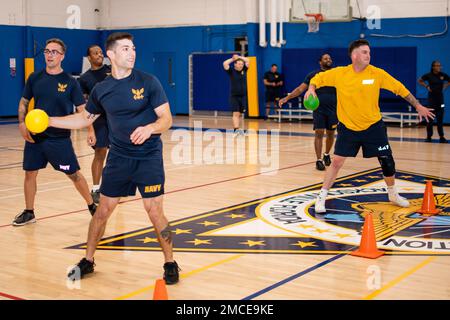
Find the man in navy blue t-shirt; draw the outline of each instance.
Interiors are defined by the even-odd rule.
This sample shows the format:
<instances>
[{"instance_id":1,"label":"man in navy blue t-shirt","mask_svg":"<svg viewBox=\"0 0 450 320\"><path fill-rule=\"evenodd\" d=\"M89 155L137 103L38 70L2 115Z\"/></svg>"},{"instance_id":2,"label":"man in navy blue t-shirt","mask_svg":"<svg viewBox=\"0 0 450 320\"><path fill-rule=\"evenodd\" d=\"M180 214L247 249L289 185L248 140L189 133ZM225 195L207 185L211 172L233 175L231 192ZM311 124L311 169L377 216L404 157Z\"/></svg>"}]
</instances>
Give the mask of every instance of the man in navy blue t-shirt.
<instances>
[{"instance_id":1,"label":"man in navy blue t-shirt","mask_svg":"<svg viewBox=\"0 0 450 320\"><path fill-rule=\"evenodd\" d=\"M336 88L332 87L323 87L317 90L317 94L320 102L319 107L313 113L313 128L315 132L315 136L314 145L317 158L316 165L316 169L321 171L325 170L325 166L329 166L331 163L331 158L329 154L333 145L335 131L338 123L336 107L337 108ZM298 96L308 89L310 80L318 73L328 70L332 68L332 60L329 54L324 53L320 56L319 61L320 69L310 72L305 78L302 84L296 88L287 96L279 100L279 105L280 107L289 100ZM326 131L326 141L325 152L322 159L322 152L323 138Z\"/></svg>"},{"instance_id":2,"label":"man in navy blue t-shirt","mask_svg":"<svg viewBox=\"0 0 450 320\"><path fill-rule=\"evenodd\" d=\"M65 56L66 46L60 39L49 39L44 50L46 68L30 75L24 89L22 97L19 103L19 129L21 134L26 141L24 150L23 167L25 174L24 188L26 207L24 211L15 217L12 225L21 226L35 222L34 205L37 181L38 170L45 168L49 162L55 170L65 173L72 181L78 191L87 203L91 215L95 214L96 207L90 194L86 179L81 173L79 164L75 155L70 137L70 130L53 128L47 128L44 132L37 134L31 134L26 127L24 122L30 100L34 97L36 109L42 109L50 116L63 116L72 114L75 105L79 111L84 107L85 102L77 81L61 68L61 63Z\"/></svg>"},{"instance_id":3,"label":"man in navy blue t-shirt","mask_svg":"<svg viewBox=\"0 0 450 320\"><path fill-rule=\"evenodd\" d=\"M91 194L95 202L98 204L100 195L100 181L107 152L109 146L108 129L106 119L104 115L101 115L94 123L93 125L88 127L88 137L87 135L88 144L94 148L95 152L94 158L92 162L91 168L93 183ZM91 66L91 68L80 76L79 81L81 88L86 99L87 100L93 89L96 84L102 81L111 74L111 70L109 66L103 64L104 58L102 49L97 45L91 45L87 50L87 56Z\"/></svg>"},{"instance_id":4,"label":"man in navy blue t-shirt","mask_svg":"<svg viewBox=\"0 0 450 320\"><path fill-rule=\"evenodd\" d=\"M179 268L173 258L172 233L169 223L163 212L163 198L165 177L163 163L161 133L169 129L172 123L170 108L166 95L158 79L152 75L134 69L136 54L132 35L122 32L110 34L106 43L107 54L112 64L112 76L97 84L91 93L84 113L65 117L50 117L49 126L71 129L86 127L92 124L101 114L105 114L110 132L110 149L102 177L100 203L96 213L90 222L86 255L69 273L68 277L73 280L94 271L94 255L97 245L104 233L107 221L122 197L134 195L137 188L141 194L146 212L154 226L165 258L164 271L164 278L167 284L173 284L179 281Z\"/></svg>"}]
</instances>

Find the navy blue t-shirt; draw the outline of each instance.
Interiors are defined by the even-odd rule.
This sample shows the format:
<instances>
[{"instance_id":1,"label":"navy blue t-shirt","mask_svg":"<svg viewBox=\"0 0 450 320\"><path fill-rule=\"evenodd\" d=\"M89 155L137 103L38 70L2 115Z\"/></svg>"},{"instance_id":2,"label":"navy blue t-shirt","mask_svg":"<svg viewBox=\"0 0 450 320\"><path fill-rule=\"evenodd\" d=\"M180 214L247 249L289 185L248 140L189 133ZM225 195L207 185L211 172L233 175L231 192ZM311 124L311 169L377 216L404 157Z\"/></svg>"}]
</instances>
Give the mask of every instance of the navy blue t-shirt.
<instances>
[{"instance_id":1,"label":"navy blue t-shirt","mask_svg":"<svg viewBox=\"0 0 450 320\"><path fill-rule=\"evenodd\" d=\"M335 87L324 86L316 90L316 92L320 102L319 107L317 110L318 112L329 113L336 113L337 103L336 91ZM309 86L311 80L317 73L324 72L324 70L320 69L313 71L306 76L303 82L304 83Z\"/></svg>"},{"instance_id":2,"label":"navy blue t-shirt","mask_svg":"<svg viewBox=\"0 0 450 320\"><path fill-rule=\"evenodd\" d=\"M79 81L83 94L89 95L96 84L104 80L105 78L111 74L111 70L110 66L104 65L99 69L95 70L90 69L84 73L80 76Z\"/></svg>"},{"instance_id":3,"label":"navy blue t-shirt","mask_svg":"<svg viewBox=\"0 0 450 320\"><path fill-rule=\"evenodd\" d=\"M230 92L231 96L246 96L247 94L247 80L246 76L248 68L244 65L243 69L240 71L238 71L231 67L227 70L225 70L228 74L230 78Z\"/></svg>"},{"instance_id":4,"label":"navy blue t-shirt","mask_svg":"<svg viewBox=\"0 0 450 320\"><path fill-rule=\"evenodd\" d=\"M35 101L35 109L42 109L50 116L65 116L74 113L74 108L86 103L77 80L65 72L55 75L50 75L44 69L30 75L27 81L22 95L24 99L31 100L33 97ZM70 137L70 130L50 127L40 134L33 135L33 140L38 141L47 138L59 138Z\"/></svg>"},{"instance_id":5,"label":"navy blue t-shirt","mask_svg":"<svg viewBox=\"0 0 450 320\"><path fill-rule=\"evenodd\" d=\"M83 94L90 95L93 89L96 84L102 81L111 74L111 70L110 66L104 65L103 64L102 68L95 70L89 70L84 73L80 76L79 81ZM94 128L98 127L102 125L106 125L106 118L102 115L96 120Z\"/></svg>"},{"instance_id":6,"label":"navy blue t-shirt","mask_svg":"<svg viewBox=\"0 0 450 320\"><path fill-rule=\"evenodd\" d=\"M109 139L111 143L110 152L114 153L123 157L135 159L139 159L162 158L162 142L160 138L160 134L154 134L141 145L136 145L132 143L130 137L136 128L156 122L158 118L154 110L163 104L168 102L166 95L159 81L155 76L133 69L132 73L128 77L118 80L111 76L96 85L90 95L86 108L89 113L96 114L105 114L108 123L109 133Z\"/></svg>"}]
</instances>

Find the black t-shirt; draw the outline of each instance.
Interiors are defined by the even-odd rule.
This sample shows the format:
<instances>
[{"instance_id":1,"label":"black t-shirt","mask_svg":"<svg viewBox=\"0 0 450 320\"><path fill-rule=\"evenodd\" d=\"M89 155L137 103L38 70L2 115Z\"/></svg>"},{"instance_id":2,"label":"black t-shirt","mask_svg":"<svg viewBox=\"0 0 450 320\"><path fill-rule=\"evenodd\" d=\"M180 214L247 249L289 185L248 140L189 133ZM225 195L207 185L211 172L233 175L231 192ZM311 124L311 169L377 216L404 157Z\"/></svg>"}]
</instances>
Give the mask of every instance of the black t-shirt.
<instances>
[{"instance_id":1,"label":"black t-shirt","mask_svg":"<svg viewBox=\"0 0 450 320\"><path fill-rule=\"evenodd\" d=\"M155 109L168 102L166 95L159 80L154 76L135 69L132 72L128 77L119 80L112 77L108 77L103 81L97 84L92 91L87 104L86 109L89 113L96 114L105 114L108 123L109 133L109 139L111 143L110 152L117 154L123 157L137 159L162 158L162 143L160 138L160 134L154 134L141 145L136 145L132 143L130 137L136 128L147 125L154 122L158 119Z\"/></svg>"},{"instance_id":2,"label":"black t-shirt","mask_svg":"<svg viewBox=\"0 0 450 320\"><path fill-rule=\"evenodd\" d=\"M246 96L247 94L247 78L246 76L248 68L244 65L243 69L241 71L237 71L233 68L231 66L228 70L224 70L229 74L231 84L230 88L230 92L231 96Z\"/></svg>"},{"instance_id":3,"label":"black t-shirt","mask_svg":"<svg viewBox=\"0 0 450 320\"><path fill-rule=\"evenodd\" d=\"M316 90L316 92L320 102L319 107L317 110L319 112L332 113L336 113L337 104L336 91L335 87L324 86ZM311 79L317 74L325 70L318 69L318 70L313 71L306 76L303 82L304 83L309 86Z\"/></svg>"},{"instance_id":4,"label":"black t-shirt","mask_svg":"<svg viewBox=\"0 0 450 320\"><path fill-rule=\"evenodd\" d=\"M89 95L96 84L102 81L108 76L111 74L111 70L110 66L104 65L99 69L95 70L91 70L91 69L87 71L80 76L79 81L83 94Z\"/></svg>"},{"instance_id":5,"label":"black t-shirt","mask_svg":"<svg viewBox=\"0 0 450 320\"><path fill-rule=\"evenodd\" d=\"M421 77L422 80L427 82L432 92L428 92L428 98L431 104L439 106L444 103L443 88L444 83L450 81L450 79L448 75L442 72L436 73L430 72Z\"/></svg>"},{"instance_id":6,"label":"black t-shirt","mask_svg":"<svg viewBox=\"0 0 450 320\"><path fill-rule=\"evenodd\" d=\"M30 100L34 97L35 103L35 109L42 109L50 116L65 116L74 113L74 108L84 104L85 100L83 96L79 85L75 78L65 72L55 75L48 74L45 69L30 74L22 94L25 99ZM50 138L61 138L70 137L70 130L50 127L40 134L33 135L33 139L37 142L43 139Z\"/></svg>"},{"instance_id":7,"label":"black t-shirt","mask_svg":"<svg viewBox=\"0 0 450 320\"><path fill-rule=\"evenodd\" d=\"M285 81L283 75L277 72L274 73L270 71L269 71L264 74L264 79L266 80L270 83L277 83L281 81ZM272 94L278 97L280 97L281 96L282 86L269 86L265 85L267 94Z\"/></svg>"}]
</instances>

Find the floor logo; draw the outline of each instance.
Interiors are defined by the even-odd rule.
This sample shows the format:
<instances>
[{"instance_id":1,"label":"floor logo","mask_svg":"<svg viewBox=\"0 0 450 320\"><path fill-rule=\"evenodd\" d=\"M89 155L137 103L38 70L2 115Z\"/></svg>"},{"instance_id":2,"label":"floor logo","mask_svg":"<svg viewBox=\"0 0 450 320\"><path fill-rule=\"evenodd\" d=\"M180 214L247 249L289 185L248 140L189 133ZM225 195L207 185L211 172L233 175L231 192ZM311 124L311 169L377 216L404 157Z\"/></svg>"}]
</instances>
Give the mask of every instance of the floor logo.
<instances>
[{"instance_id":1,"label":"floor logo","mask_svg":"<svg viewBox=\"0 0 450 320\"><path fill-rule=\"evenodd\" d=\"M330 192L326 203L327 213L315 215L314 204L321 185L314 185L223 209L194 216L171 223L174 231L174 250L188 252L277 253L308 254L334 254L352 250L359 245L364 218L368 212L372 212L378 246L392 254L449 255L450 248L450 179L432 177L401 171L397 173L397 187L402 195L409 199L411 206L407 208L401 208L391 204L388 200L381 170L374 169L338 179ZM156 235L152 227L108 238L101 241L98 248L108 250L160 250ZM434 216L426 216L417 212L421 207L426 180L433 180L436 204L443 212ZM69 248L84 249L86 244L80 244Z\"/></svg>"}]
</instances>

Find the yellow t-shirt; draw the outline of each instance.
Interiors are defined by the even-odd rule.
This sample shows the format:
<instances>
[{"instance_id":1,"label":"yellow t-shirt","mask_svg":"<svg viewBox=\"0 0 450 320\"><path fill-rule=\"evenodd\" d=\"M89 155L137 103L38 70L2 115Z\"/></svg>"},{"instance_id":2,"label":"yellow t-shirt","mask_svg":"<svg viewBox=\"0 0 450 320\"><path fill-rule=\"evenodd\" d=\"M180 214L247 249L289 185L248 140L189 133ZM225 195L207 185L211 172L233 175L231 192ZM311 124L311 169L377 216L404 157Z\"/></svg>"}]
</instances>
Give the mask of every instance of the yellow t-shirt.
<instances>
[{"instance_id":1,"label":"yellow t-shirt","mask_svg":"<svg viewBox=\"0 0 450 320\"><path fill-rule=\"evenodd\" d=\"M351 65L343 67L337 67L327 71L319 73L309 81L318 88L325 86L331 86L336 88L337 96L337 112L338 120L342 123L349 129L355 131L361 131L366 129L378 121L382 118L378 102L379 100L380 89L386 89L404 98L410 94L405 86L382 69L369 65L361 72L356 73Z\"/></svg>"}]
</instances>

